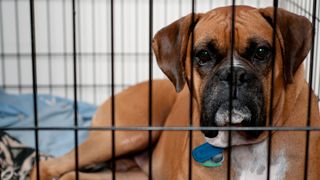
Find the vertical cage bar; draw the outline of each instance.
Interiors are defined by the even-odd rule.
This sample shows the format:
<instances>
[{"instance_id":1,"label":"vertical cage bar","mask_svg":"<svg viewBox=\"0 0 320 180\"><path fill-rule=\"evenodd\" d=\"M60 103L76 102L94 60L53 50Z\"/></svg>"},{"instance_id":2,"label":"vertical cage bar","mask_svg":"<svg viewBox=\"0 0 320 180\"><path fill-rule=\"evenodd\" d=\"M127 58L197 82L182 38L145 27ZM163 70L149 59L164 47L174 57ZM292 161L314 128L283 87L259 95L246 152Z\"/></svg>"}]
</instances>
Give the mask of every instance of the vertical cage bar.
<instances>
[{"instance_id":1,"label":"vertical cage bar","mask_svg":"<svg viewBox=\"0 0 320 180\"><path fill-rule=\"evenodd\" d=\"M50 9L50 0L47 0L46 3L47 20L47 37L48 53L48 69L49 85L49 93L52 94L52 87L53 89L52 82L52 61L51 44L51 26Z\"/></svg>"},{"instance_id":2,"label":"vertical cage bar","mask_svg":"<svg viewBox=\"0 0 320 180\"><path fill-rule=\"evenodd\" d=\"M232 0L232 5L231 9L232 13L231 20L231 31L230 33L231 41L230 64L230 72L232 79L234 76L234 68L233 64L234 58L233 60L234 52L233 54L234 49L235 37L235 25L236 7L236 0ZM232 139L231 134L232 136L232 132L230 129L228 132L228 146L229 148L227 152L228 157L227 166L227 179L230 180L231 178L231 164L232 146ZM233 80L232 80L230 81L229 82L229 119L230 123L232 120L232 115L233 103L232 98L233 94L232 92L234 87L233 86Z\"/></svg>"},{"instance_id":3,"label":"vertical cage bar","mask_svg":"<svg viewBox=\"0 0 320 180\"><path fill-rule=\"evenodd\" d=\"M22 77L21 79L21 63L20 50L20 46L19 42L20 44L19 24L19 14L18 1L16 0L14 1L15 11L15 19L16 35L16 47L17 57L18 65L17 63L18 68L17 66L18 80L18 90L20 94L22 92L21 81Z\"/></svg>"},{"instance_id":4,"label":"vertical cage bar","mask_svg":"<svg viewBox=\"0 0 320 180\"><path fill-rule=\"evenodd\" d=\"M191 60L190 64L191 70L190 85L189 89L190 89L189 110L189 127L192 127L193 125L193 100L192 96L193 94L194 76L193 66L193 62ZM188 175L188 179L191 180L192 180L192 154L193 136L193 131L191 130L189 130L189 149L188 170L189 170ZM195 0L192 0L192 12L191 17L192 21L191 28L192 26L191 41L191 59L193 56L193 52L194 34L194 24L195 6Z\"/></svg>"},{"instance_id":5,"label":"vertical cage bar","mask_svg":"<svg viewBox=\"0 0 320 180\"><path fill-rule=\"evenodd\" d=\"M272 25L273 32L272 37L272 60L271 64L272 68L271 73L271 84L270 95L269 114L269 127L272 127L273 125L273 110L274 90L274 75L275 67L276 47L276 32L277 18L278 4L278 0L274 0L273 3L274 10L273 13L273 20L274 18ZM268 152L267 161L267 178L268 180L272 177L270 177L271 173L271 167L272 147L272 131L268 131L268 141L267 154Z\"/></svg>"},{"instance_id":6,"label":"vertical cage bar","mask_svg":"<svg viewBox=\"0 0 320 180\"><path fill-rule=\"evenodd\" d=\"M114 87L115 74L114 65L114 0L111 0L111 41L111 126L114 127L115 125L115 99L114 94L115 96ZM111 143L112 156L111 160L112 166L112 179L114 180L116 179L115 170L116 166L115 161L115 132L113 129L111 132L112 145Z\"/></svg>"},{"instance_id":7,"label":"vertical cage bar","mask_svg":"<svg viewBox=\"0 0 320 180\"><path fill-rule=\"evenodd\" d=\"M74 94L74 126L77 127L78 127L78 113L77 98L78 100L77 93L77 60L76 37L76 15L75 0L72 0L72 22L73 40L73 78L74 86L73 84ZM75 143L75 163L76 179L78 180L79 178L79 162L78 157L79 159L78 152L78 128L74 129Z\"/></svg>"},{"instance_id":8,"label":"vertical cage bar","mask_svg":"<svg viewBox=\"0 0 320 180\"><path fill-rule=\"evenodd\" d=\"M3 19L3 15L2 8L3 4L2 0L0 0L0 25L1 33L0 31L1 41L1 57L2 73L2 87L5 91L6 86L5 73L6 75L5 70L5 60L4 43L4 36Z\"/></svg>"},{"instance_id":9,"label":"vertical cage bar","mask_svg":"<svg viewBox=\"0 0 320 180\"><path fill-rule=\"evenodd\" d=\"M149 108L148 119L149 121L148 124L150 128L152 125L152 88L153 70L153 64L152 47L153 29L153 0L149 0L149 85ZM152 130L148 131L148 146L149 164L149 180L153 179L152 178L153 173L152 172Z\"/></svg>"},{"instance_id":10,"label":"vertical cage bar","mask_svg":"<svg viewBox=\"0 0 320 180\"><path fill-rule=\"evenodd\" d=\"M312 18L312 45L310 55L309 82L308 100L308 104L307 123L307 127L310 127L311 123L311 113L312 103L311 105L312 97L312 86L313 76L314 58L314 52L315 34L316 13L317 11L317 1L315 0L313 1ZM305 154L304 173L304 179L308 179L308 168L309 152L309 148L310 130L306 131L306 141Z\"/></svg>"},{"instance_id":11,"label":"vertical cage bar","mask_svg":"<svg viewBox=\"0 0 320 180\"><path fill-rule=\"evenodd\" d=\"M30 29L31 35L31 47L32 67L32 75L33 87L32 85L33 91L33 101L34 109L33 107L34 113L34 121L35 131L34 129L35 135L35 139L36 159L36 175L37 179L40 179L39 156L38 128L38 122L37 95L37 76L36 57L36 45L35 28L34 9L34 2L33 0L29 0L30 10L30 25L31 31Z\"/></svg>"}]
</instances>

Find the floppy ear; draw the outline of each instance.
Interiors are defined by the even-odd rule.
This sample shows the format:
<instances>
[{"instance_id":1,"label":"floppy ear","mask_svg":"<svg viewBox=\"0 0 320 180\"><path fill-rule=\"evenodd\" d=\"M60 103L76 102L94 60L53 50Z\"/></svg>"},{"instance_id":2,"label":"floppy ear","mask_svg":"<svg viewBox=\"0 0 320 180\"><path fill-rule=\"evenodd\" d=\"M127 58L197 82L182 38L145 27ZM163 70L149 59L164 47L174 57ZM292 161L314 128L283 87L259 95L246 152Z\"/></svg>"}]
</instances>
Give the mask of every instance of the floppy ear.
<instances>
[{"instance_id":1,"label":"floppy ear","mask_svg":"<svg viewBox=\"0 0 320 180\"><path fill-rule=\"evenodd\" d=\"M303 61L307 55L311 47L312 33L312 25L308 19L302 16L297 15L280 8L278 8L277 11L276 30L276 34L280 41L282 51L284 71L284 78L287 83L292 83L294 74ZM274 8L270 7L266 8L259 10L263 17L273 26L274 20Z\"/></svg>"},{"instance_id":2,"label":"floppy ear","mask_svg":"<svg viewBox=\"0 0 320 180\"><path fill-rule=\"evenodd\" d=\"M185 78L184 61L186 57L187 48L190 35L196 23L200 17L199 13L194 15L192 19L192 14L188 14L190 15L185 16L160 30L160 31L156 33L155 37L153 38L152 47L156 56L157 62L161 69L167 76L175 86L177 93L181 91L184 85L186 80Z\"/></svg>"}]
</instances>

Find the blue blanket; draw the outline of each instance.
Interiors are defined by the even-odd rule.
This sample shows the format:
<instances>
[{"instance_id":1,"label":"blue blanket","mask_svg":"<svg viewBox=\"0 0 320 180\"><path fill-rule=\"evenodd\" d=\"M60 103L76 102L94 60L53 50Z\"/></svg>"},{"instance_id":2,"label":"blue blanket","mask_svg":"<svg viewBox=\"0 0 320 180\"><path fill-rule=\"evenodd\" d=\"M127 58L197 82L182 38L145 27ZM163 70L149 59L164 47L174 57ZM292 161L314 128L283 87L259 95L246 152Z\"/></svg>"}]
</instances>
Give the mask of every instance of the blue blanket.
<instances>
[{"instance_id":1,"label":"blue blanket","mask_svg":"<svg viewBox=\"0 0 320 180\"><path fill-rule=\"evenodd\" d=\"M0 127L34 127L34 120L33 95L31 94L16 95L12 94L8 94L1 90L0 91ZM38 123L39 127L72 127L74 124L74 112L73 101L64 98L47 95L38 95L37 101L38 111ZM55 156L60 156L71 150L74 146L74 131L40 130L39 133L39 147L41 152ZM96 106L86 103L78 102L78 123L79 127L89 127L91 124L91 119L96 110ZM6 132L16 138L26 145L31 147L35 147L35 135L34 131L23 131L11 130ZM79 143L83 142L87 136L88 132L86 131L78 131L78 135Z\"/></svg>"}]
</instances>

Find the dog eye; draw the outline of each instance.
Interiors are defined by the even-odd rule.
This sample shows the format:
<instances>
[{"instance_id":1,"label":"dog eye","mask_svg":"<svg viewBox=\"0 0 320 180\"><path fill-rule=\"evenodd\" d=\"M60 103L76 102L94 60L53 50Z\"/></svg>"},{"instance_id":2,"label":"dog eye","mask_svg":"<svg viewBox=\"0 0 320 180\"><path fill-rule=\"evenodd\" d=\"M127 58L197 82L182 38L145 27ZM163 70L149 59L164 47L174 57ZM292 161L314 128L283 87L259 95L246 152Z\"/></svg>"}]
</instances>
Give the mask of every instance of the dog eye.
<instances>
[{"instance_id":1,"label":"dog eye","mask_svg":"<svg viewBox=\"0 0 320 180\"><path fill-rule=\"evenodd\" d=\"M258 49L257 47L254 57L254 59L259 60L264 60L269 56L270 50L266 47L259 47Z\"/></svg>"},{"instance_id":2,"label":"dog eye","mask_svg":"<svg viewBox=\"0 0 320 180\"><path fill-rule=\"evenodd\" d=\"M199 65L202 66L208 63L212 59L208 51L205 50L201 50L201 51L196 54L196 55L198 62Z\"/></svg>"}]
</instances>

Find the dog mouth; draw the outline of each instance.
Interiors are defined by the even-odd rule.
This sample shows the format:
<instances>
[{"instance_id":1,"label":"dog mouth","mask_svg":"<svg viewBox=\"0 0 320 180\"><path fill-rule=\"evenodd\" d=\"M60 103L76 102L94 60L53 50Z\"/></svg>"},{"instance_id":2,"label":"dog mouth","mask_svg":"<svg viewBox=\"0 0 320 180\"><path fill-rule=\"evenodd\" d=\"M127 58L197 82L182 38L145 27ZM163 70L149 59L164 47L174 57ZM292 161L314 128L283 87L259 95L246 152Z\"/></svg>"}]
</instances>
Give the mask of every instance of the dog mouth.
<instances>
[{"instance_id":1,"label":"dog mouth","mask_svg":"<svg viewBox=\"0 0 320 180\"><path fill-rule=\"evenodd\" d=\"M215 115L215 122L217 126L221 126L232 125L239 126L245 123L246 122L250 121L252 116L251 112L247 106L243 105L238 101L240 100L232 100L232 101L231 105L229 101L228 101L222 104L218 109L218 110ZM231 115L230 112L230 108L231 110ZM231 117L231 122L230 120Z\"/></svg>"},{"instance_id":2,"label":"dog mouth","mask_svg":"<svg viewBox=\"0 0 320 180\"><path fill-rule=\"evenodd\" d=\"M223 102L211 116L212 120L209 121L202 119L202 122L212 122L205 124L205 126L224 127L251 127L264 126L261 116L258 115L261 114L257 107L251 106L244 103L237 99L233 99L232 101L227 101ZM202 130L203 133L207 142L215 146L222 147L227 147L228 145L229 131L213 130ZM233 145L245 144L249 141L258 138L262 131L254 130L237 130L230 133L233 141ZM231 108L231 113L229 112Z\"/></svg>"}]
</instances>

